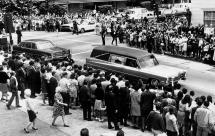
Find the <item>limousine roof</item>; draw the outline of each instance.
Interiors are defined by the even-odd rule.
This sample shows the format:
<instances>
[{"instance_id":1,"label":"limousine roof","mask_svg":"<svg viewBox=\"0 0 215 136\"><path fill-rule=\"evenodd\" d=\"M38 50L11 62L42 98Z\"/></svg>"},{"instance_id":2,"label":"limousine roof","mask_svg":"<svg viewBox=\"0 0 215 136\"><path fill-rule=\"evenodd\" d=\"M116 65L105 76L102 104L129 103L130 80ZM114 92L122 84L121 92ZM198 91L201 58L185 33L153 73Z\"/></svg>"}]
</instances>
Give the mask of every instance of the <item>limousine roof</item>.
<instances>
[{"instance_id":1,"label":"limousine roof","mask_svg":"<svg viewBox=\"0 0 215 136\"><path fill-rule=\"evenodd\" d=\"M97 50L102 51L112 53L128 57L137 58L141 58L145 56L148 56L149 54L148 52L143 50L131 48L130 47L126 47L112 46L99 46L97 47L96 47L92 50L95 51Z\"/></svg>"}]
</instances>

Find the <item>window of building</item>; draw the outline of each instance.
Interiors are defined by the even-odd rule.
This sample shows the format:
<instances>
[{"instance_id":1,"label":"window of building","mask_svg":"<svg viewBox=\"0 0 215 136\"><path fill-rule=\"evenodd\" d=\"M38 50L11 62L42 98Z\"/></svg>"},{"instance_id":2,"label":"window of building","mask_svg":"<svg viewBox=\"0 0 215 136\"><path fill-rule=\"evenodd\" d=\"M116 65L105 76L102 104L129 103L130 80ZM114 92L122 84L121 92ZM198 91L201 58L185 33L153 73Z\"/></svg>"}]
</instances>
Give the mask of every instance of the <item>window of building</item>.
<instances>
[{"instance_id":1,"label":"window of building","mask_svg":"<svg viewBox=\"0 0 215 136\"><path fill-rule=\"evenodd\" d=\"M204 11L204 25L210 27L215 27L215 11Z\"/></svg>"}]
</instances>

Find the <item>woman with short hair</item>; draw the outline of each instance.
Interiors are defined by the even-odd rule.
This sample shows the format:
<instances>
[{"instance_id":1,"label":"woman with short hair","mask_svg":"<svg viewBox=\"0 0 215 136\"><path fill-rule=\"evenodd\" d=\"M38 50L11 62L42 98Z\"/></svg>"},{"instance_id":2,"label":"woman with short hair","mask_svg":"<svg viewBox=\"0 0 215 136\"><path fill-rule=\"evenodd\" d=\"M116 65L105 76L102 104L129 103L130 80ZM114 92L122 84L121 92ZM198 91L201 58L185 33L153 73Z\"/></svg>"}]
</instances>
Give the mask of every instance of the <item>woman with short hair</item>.
<instances>
[{"instance_id":1,"label":"woman with short hair","mask_svg":"<svg viewBox=\"0 0 215 136\"><path fill-rule=\"evenodd\" d=\"M58 86L56 89L55 97L55 101L53 111L53 116L54 120L53 118L52 126L56 126L55 123L55 122L57 118L57 117L61 116L63 121L64 127L68 127L70 126L66 125L64 119L65 115L64 110L64 106L69 106L65 103L63 103L63 98L60 92L61 90L60 86L59 88Z\"/></svg>"}]
</instances>

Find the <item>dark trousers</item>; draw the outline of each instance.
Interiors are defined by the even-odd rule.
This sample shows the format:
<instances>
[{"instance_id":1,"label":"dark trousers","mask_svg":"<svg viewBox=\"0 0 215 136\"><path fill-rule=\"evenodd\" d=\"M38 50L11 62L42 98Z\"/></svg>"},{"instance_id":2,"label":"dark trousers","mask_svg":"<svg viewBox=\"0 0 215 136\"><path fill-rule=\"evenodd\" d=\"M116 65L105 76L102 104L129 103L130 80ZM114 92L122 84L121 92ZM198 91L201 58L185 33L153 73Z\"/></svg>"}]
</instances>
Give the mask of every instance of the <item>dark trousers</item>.
<instances>
[{"instance_id":1,"label":"dark trousers","mask_svg":"<svg viewBox=\"0 0 215 136\"><path fill-rule=\"evenodd\" d=\"M34 85L36 83L32 82L34 83L29 83L29 87L31 91L31 96L35 96L35 91L36 93Z\"/></svg>"},{"instance_id":2,"label":"dark trousers","mask_svg":"<svg viewBox=\"0 0 215 136\"><path fill-rule=\"evenodd\" d=\"M69 112L69 107L70 97L69 93L63 92L61 92L62 97L63 99L63 103L69 104L67 105L69 106L64 106L64 110L65 114L68 114Z\"/></svg>"},{"instance_id":3,"label":"dark trousers","mask_svg":"<svg viewBox=\"0 0 215 136\"><path fill-rule=\"evenodd\" d=\"M166 130L167 132L167 136L177 136L177 132L173 132L168 130Z\"/></svg>"},{"instance_id":4,"label":"dark trousers","mask_svg":"<svg viewBox=\"0 0 215 136\"><path fill-rule=\"evenodd\" d=\"M86 120L91 120L91 103L89 102L82 102L83 115L83 119Z\"/></svg>"},{"instance_id":5,"label":"dark trousers","mask_svg":"<svg viewBox=\"0 0 215 136\"><path fill-rule=\"evenodd\" d=\"M115 41L116 46L117 44L117 36L113 36L112 39L113 37L112 42L113 45L114 41Z\"/></svg>"},{"instance_id":6,"label":"dark trousers","mask_svg":"<svg viewBox=\"0 0 215 136\"><path fill-rule=\"evenodd\" d=\"M110 128L112 127L111 123L113 122L114 123L114 127L117 128L119 128L118 121L117 114L114 113L114 111L107 111L108 125L109 129Z\"/></svg>"},{"instance_id":7,"label":"dark trousers","mask_svg":"<svg viewBox=\"0 0 215 136\"><path fill-rule=\"evenodd\" d=\"M17 43L18 45L21 41L21 36L18 35L17 38Z\"/></svg>"},{"instance_id":8,"label":"dark trousers","mask_svg":"<svg viewBox=\"0 0 215 136\"><path fill-rule=\"evenodd\" d=\"M53 106L54 102L54 94L49 94L48 97L48 102L50 106Z\"/></svg>"},{"instance_id":9,"label":"dark trousers","mask_svg":"<svg viewBox=\"0 0 215 136\"><path fill-rule=\"evenodd\" d=\"M15 97L16 100L16 106L19 106L19 101L18 92L16 91L17 92L12 92L12 95L7 105L9 106L7 107L11 106L12 103Z\"/></svg>"},{"instance_id":10,"label":"dark trousers","mask_svg":"<svg viewBox=\"0 0 215 136\"><path fill-rule=\"evenodd\" d=\"M105 45L105 34L101 34L102 40L102 44Z\"/></svg>"},{"instance_id":11,"label":"dark trousers","mask_svg":"<svg viewBox=\"0 0 215 136\"><path fill-rule=\"evenodd\" d=\"M21 83L20 81L19 86L20 84L20 89L19 89L21 92L20 97L23 98L24 98L24 93L25 87L25 83Z\"/></svg>"}]
</instances>

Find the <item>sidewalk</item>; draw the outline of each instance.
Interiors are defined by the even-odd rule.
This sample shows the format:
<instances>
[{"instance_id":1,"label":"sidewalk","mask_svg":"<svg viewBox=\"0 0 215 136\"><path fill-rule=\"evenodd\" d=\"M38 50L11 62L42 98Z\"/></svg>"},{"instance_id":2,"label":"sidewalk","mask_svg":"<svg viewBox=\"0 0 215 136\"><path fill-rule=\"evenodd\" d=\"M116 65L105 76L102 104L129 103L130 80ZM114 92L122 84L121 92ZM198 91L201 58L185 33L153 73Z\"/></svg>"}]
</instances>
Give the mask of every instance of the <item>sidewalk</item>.
<instances>
[{"instance_id":1,"label":"sidewalk","mask_svg":"<svg viewBox=\"0 0 215 136\"><path fill-rule=\"evenodd\" d=\"M108 129L107 122L103 122L103 123L95 121L84 121L82 117L82 111L81 109L71 110L70 108L70 112L72 112L72 115L69 115L65 117L66 123L71 127L67 128L64 128L62 123L62 119L59 117L56 122L57 126L56 128L50 127L50 125L52 121L52 107L48 106L43 106L42 104L42 100L40 96L37 97L37 98L33 100L33 104L38 113L37 118L38 116L38 122L37 122L39 130L36 132L34 131L26 135L33 136L37 135L40 136L79 136L80 134L80 130L83 128L88 128L90 133L90 136L116 136L117 131ZM26 109L25 107L24 100L20 100L20 104L22 107L18 109L14 108L10 109L12 110L7 110L6 105L5 107L6 103L0 102L0 116L2 124L0 124L0 130L5 130L0 132L0 136L22 136L25 134L23 130L24 126L28 123L28 118L27 113L25 113ZM130 127L126 127L120 126L125 133L125 136L133 136L135 133L135 136L151 136L153 135L149 132L144 132L144 133L140 130L136 130Z\"/></svg>"},{"instance_id":2,"label":"sidewalk","mask_svg":"<svg viewBox=\"0 0 215 136\"><path fill-rule=\"evenodd\" d=\"M0 102L0 117L1 121L0 128L0 136L21 136L25 135L32 136L69 136L69 135L55 128L51 128L50 125L39 119L37 121L37 127L40 129L37 131L30 130L30 133L28 134L25 133L23 129L28 122L28 117L27 113L23 112L19 109L15 109L13 106L11 110L7 110L6 106L5 106L6 104L2 102Z\"/></svg>"}]
</instances>

